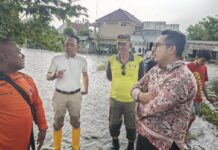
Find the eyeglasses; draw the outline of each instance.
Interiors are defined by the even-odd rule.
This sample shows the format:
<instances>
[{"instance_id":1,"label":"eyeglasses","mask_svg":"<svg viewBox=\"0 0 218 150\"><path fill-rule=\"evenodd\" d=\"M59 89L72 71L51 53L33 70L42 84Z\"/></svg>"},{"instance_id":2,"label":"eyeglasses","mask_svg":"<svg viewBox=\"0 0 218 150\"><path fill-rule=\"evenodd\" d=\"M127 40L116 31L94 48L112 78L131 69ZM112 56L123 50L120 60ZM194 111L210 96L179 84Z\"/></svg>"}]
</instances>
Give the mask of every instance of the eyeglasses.
<instances>
[{"instance_id":1,"label":"eyeglasses","mask_svg":"<svg viewBox=\"0 0 218 150\"><path fill-rule=\"evenodd\" d=\"M121 67L121 73L124 77L126 73L126 68L124 63Z\"/></svg>"},{"instance_id":2,"label":"eyeglasses","mask_svg":"<svg viewBox=\"0 0 218 150\"><path fill-rule=\"evenodd\" d=\"M152 48L152 49L156 49L158 47L163 45L167 45L168 46L172 44L162 43L156 42L158 43L153 43Z\"/></svg>"}]
</instances>

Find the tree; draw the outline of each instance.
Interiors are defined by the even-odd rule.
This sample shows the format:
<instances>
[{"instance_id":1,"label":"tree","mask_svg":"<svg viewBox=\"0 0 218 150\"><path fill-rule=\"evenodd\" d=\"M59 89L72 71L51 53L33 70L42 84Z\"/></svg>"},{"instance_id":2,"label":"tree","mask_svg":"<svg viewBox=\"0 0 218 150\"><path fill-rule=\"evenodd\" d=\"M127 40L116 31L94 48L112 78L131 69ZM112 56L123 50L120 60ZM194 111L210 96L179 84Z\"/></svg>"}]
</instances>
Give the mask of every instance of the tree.
<instances>
[{"instance_id":1,"label":"tree","mask_svg":"<svg viewBox=\"0 0 218 150\"><path fill-rule=\"evenodd\" d=\"M214 16L216 17L211 17L209 16L198 23L194 25L190 25L187 29L188 34L188 38L192 40L202 40L217 41L218 39L218 15Z\"/></svg>"},{"instance_id":2,"label":"tree","mask_svg":"<svg viewBox=\"0 0 218 150\"><path fill-rule=\"evenodd\" d=\"M74 32L72 28L68 27L64 29L63 34L67 36L74 35Z\"/></svg>"},{"instance_id":3,"label":"tree","mask_svg":"<svg viewBox=\"0 0 218 150\"><path fill-rule=\"evenodd\" d=\"M208 40L215 41L217 41L218 39L218 15L214 16L216 17L210 17L210 16L206 18L202 19L204 20L199 23L204 27L204 29L207 31L208 35Z\"/></svg>"},{"instance_id":4,"label":"tree","mask_svg":"<svg viewBox=\"0 0 218 150\"><path fill-rule=\"evenodd\" d=\"M42 47L46 46L45 41L41 41L45 33L47 33L45 29L46 29L54 35L54 34L59 37L61 36L53 30L56 30L50 26L51 21L56 17L64 22L64 20L68 20L73 17L78 17L82 15L87 16L87 9L79 5L72 5L76 0L70 0L66 1L62 0L0 0L0 38L11 38L15 39L18 43L23 44L26 40L28 45L34 46L28 41L37 41L38 43L35 47ZM49 47L44 47L47 48Z\"/></svg>"},{"instance_id":5,"label":"tree","mask_svg":"<svg viewBox=\"0 0 218 150\"><path fill-rule=\"evenodd\" d=\"M78 35L83 36L90 36L90 30L88 29L86 30L80 31L78 34Z\"/></svg>"},{"instance_id":6,"label":"tree","mask_svg":"<svg viewBox=\"0 0 218 150\"><path fill-rule=\"evenodd\" d=\"M15 36L18 37L22 32L24 28L21 21L19 17L19 12L23 9L19 6L21 5L15 5L15 3L13 2L9 2L0 0L0 37L4 37L15 38Z\"/></svg>"},{"instance_id":7,"label":"tree","mask_svg":"<svg viewBox=\"0 0 218 150\"><path fill-rule=\"evenodd\" d=\"M194 40L208 40L208 32L204 29L202 25L198 24L194 25L195 26L191 25L190 25L187 30L189 39Z\"/></svg>"}]
</instances>

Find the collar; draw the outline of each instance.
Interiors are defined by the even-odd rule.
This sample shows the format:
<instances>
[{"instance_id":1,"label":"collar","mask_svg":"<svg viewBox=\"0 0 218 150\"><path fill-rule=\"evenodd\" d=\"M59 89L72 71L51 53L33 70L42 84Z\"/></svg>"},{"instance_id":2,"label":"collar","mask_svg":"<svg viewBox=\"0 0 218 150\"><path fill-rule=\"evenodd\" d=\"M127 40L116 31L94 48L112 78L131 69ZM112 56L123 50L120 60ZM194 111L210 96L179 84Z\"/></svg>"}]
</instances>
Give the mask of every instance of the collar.
<instances>
[{"instance_id":1,"label":"collar","mask_svg":"<svg viewBox=\"0 0 218 150\"><path fill-rule=\"evenodd\" d=\"M77 59L78 58L77 53L74 57L70 57L66 54L63 55L68 59Z\"/></svg>"},{"instance_id":2,"label":"collar","mask_svg":"<svg viewBox=\"0 0 218 150\"><path fill-rule=\"evenodd\" d=\"M181 60L178 60L176 61L171 64L169 64L165 67L163 67L159 66L160 69L166 71L170 72L175 69L179 67L180 67L180 66L185 64L185 62Z\"/></svg>"},{"instance_id":3,"label":"collar","mask_svg":"<svg viewBox=\"0 0 218 150\"><path fill-rule=\"evenodd\" d=\"M130 52L129 55L130 53L128 60L129 61L134 61L134 54ZM117 53L116 58L119 62L120 60L120 55L118 54Z\"/></svg>"}]
</instances>

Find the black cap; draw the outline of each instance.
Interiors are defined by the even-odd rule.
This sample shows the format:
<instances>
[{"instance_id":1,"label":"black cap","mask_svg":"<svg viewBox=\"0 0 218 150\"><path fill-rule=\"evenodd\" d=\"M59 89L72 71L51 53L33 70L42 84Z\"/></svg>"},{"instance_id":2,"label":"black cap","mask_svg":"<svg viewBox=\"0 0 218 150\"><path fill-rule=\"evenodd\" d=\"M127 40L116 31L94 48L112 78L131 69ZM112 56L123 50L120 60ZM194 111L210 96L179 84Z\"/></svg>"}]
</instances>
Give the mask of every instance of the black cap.
<instances>
[{"instance_id":1,"label":"black cap","mask_svg":"<svg viewBox=\"0 0 218 150\"><path fill-rule=\"evenodd\" d=\"M117 38L117 42L130 42L131 38L131 36L127 34L123 35L118 35Z\"/></svg>"}]
</instances>

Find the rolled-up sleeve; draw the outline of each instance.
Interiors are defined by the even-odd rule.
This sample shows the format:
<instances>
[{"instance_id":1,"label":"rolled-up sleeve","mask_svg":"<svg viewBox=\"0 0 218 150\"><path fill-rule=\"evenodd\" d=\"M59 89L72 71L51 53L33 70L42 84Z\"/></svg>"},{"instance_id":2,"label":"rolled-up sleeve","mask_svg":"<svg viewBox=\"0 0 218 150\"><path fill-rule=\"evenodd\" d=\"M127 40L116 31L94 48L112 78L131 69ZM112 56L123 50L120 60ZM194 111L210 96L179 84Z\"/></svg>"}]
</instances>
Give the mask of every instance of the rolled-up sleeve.
<instances>
[{"instance_id":1,"label":"rolled-up sleeve","mask_svg":"<svg viewBox=\"0 0 218 150\"><path fill-rule=\"evenodd\" d=\"M52 60L48 70L49 73L52 73L57 71L57 64L55 62L55 56Z\"/></svg>"},{"instance_id":2,"label":"rolled-up sleeve","mask_svg":"<svg viewBox=\"0 0 218 150\"><path fill-rule=\"evenodd\" d=\"M38 93L37 87L36 86L34 82L32 81L33 82L29 81L32 83L30 83L32 87L32 105L34 109L35 113L35 121L34 119L35 125L36 123L39 129L40 130L44 130L48 128L48 127L46 119L44 110L43 106L42 101Z\"/></svg>"}]
</instances>

